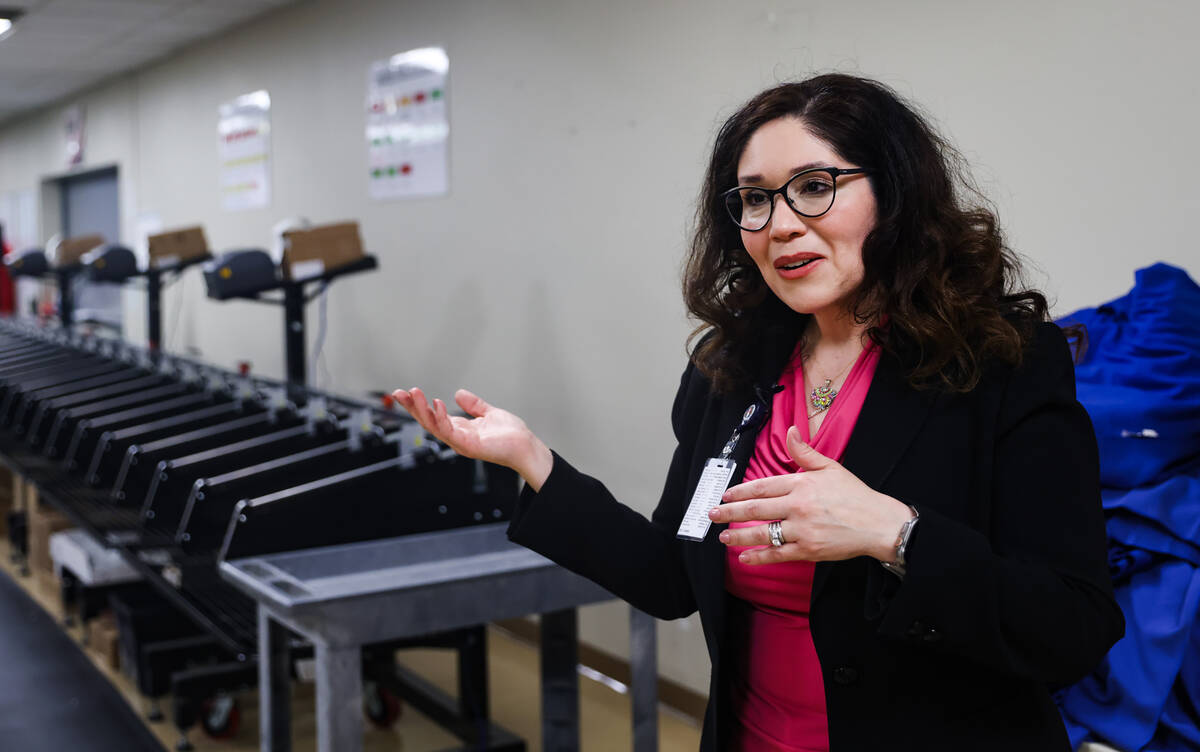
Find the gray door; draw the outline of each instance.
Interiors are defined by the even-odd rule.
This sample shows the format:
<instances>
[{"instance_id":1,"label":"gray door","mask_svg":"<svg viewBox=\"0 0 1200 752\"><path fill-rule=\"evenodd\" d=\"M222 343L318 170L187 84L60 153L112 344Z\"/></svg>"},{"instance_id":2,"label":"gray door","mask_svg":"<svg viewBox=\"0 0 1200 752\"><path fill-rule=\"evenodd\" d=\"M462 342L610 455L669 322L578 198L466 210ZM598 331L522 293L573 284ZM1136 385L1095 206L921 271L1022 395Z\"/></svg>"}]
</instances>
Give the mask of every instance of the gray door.
<instances>
[{"instance_id":1,"label":"gray door","mask_svg":"<svg viewBox=\"0 0 1200 752\"><path fill-rule=\"evenodd\" d=\"M108 243L120 242L120 221L117 173L116 167L61 179L63 238L96 233L102 235ZM110 284L93 284L77 279L75 283L75 311L74 318L75 322L98 321L120 328L122 319L120 286Z\"/></svg>"}]
</instances>

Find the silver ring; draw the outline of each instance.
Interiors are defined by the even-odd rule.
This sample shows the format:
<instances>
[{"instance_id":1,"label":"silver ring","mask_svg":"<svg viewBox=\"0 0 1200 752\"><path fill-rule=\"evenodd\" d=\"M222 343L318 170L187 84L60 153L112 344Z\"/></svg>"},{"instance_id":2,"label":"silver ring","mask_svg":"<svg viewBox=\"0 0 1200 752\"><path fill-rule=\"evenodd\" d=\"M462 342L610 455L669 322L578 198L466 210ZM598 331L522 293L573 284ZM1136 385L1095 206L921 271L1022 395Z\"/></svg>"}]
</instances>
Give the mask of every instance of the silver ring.
<instances>
[{"instance_id":1,"label":"silver ring","mask_svg":"<svg viewBox=\"0 0 1200 752\"><path fill-rule=\"evenodd\" d=\"M782 532L782 521L773 521L767 523L767 530L771 546L779 547L785 544Z\"/></svg>"}]
</instances>

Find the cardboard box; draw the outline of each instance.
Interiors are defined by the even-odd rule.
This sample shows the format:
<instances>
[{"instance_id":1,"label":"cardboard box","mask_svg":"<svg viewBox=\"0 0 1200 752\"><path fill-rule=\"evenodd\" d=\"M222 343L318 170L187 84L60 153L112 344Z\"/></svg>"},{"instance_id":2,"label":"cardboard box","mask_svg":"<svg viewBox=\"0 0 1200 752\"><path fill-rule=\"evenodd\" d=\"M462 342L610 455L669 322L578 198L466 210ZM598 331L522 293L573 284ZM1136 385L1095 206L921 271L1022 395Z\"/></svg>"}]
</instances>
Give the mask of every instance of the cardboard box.
<instances>
[{"instance_id":1,"label":"cardboard box","mask_svg":"<svg viewBox=\"0 0 1200 752\"><path fill-rule=\"evenodd\" d=\"M148 236L148 245L151 267L172 266L204 256L209 253L208 242L201 226L194 226Z\"/></svg>"},{"instance_id":2,"label":"cardboard box","mask_svg":"<svg viewBox=\"0 0 1200 752\"><path fill-rule=\"evenodd\" d=\"M95 248L105 243L104 237L97 234L90 234L62 240L58 246L55 263L56 267L66 267L78 265L83 255Z\"/></svg>"},{"instance_id":3,"label":"cardboard box","mask_svg":"<svg viewBox=\"0 0 1200 752\"><path fill-rule=\"evenodd\" d=\"M14 507L14 476L8 468L0 465L0 537L7 539L8 534L7 515Z\"/></svg>"},{"instance_id":4,"label":"cardboard box","mask_svg":"<svg viewBox=\"0 0 1200 752\"><path fill-rule=\"evenodd\" d=\"M73 527L72 522L61 513L56 510L43 507L35 511L31 510L28 514L28 558L31 569L53 572L53 564L49 548L49 538L53 533Z\"/></svg>"},{"instance_id":5,"label":"cardboard box","mask_svg":"<svg viewBox=\"0 0 1200 752\"><path fill-rule=\"evenodd\" d=\"M40 508L38 487L29 481L21 480L22 491L20 508L29 513L34 513Z\"/></svg>"},{"instance_id":6,"label":"cardboard box","mask_svg":"<svg viewBox=\"0 0 1200 752\"><path fill-rule=\"evenodd\" d=\"M13 473L11 477L11 492L12 500L11 507L13 511L25 511L27 507L25 496L26 482L19 474Z\"/></svg>"},{"instance_id":7,"label":"cardboard box","mask_svg":"<svg viewBox=\"0 0 1200 752\"><path fill-rule=\"evenodd\" d=\"M298 280L319 276L328 270L336 269L354 262L365 256L357 222L340 223L285 232L284 236L286 243L284 255L283 269L289 279Z\"/></svg>"},{"instance_id":8,"label":"cardboard box","mask_svg":"<svg viewBox=\"0 0 1200 752\"><path fill-rule=\"evenodd\" d=\"M109 610L88 623L88 647L103 658L104 663L114 671L120 671L119 644L119 632L114 615Z\"/></svg>"}]
</instances>

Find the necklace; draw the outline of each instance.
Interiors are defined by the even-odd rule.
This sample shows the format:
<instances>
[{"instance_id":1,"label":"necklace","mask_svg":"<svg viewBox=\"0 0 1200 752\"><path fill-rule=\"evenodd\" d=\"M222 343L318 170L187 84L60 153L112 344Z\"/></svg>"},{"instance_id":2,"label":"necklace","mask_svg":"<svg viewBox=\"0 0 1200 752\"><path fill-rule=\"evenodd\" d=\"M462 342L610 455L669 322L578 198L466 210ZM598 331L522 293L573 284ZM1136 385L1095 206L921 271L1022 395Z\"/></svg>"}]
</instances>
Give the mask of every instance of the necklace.
<instances>
[{"instance_id":1,"label":"necklace","mask_svg":"<svg viewBox=\"0 0 1200 752\"><path fill-rule=\"evenodd\" d=\"M839 392L832 385L833 381L841 378L857 360L859 356L855 356L833 379L824 379L824 384L813 389L809 398L810 403L815 410L807 416L810 420L830 408Z\"/></svg>"}]
</instances>

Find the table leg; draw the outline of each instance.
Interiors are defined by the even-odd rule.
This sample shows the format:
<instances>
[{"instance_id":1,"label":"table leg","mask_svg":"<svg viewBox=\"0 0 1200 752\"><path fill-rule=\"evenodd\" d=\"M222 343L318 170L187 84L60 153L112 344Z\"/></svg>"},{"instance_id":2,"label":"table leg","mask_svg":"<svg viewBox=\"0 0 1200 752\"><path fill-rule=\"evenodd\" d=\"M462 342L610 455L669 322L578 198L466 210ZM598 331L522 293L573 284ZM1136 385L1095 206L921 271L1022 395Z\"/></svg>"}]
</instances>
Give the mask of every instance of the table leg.
<instances>
[{"instance_id":1,"label":"table leg","mask_svg":"<svg viewBox=\"0 0 1200 752\"><path fill-rule=\"evenodd\" d=\"M542 727L542 749L573 751L580 749L579 709L577 613L574 608L541 614Z\"/></svg>"},{"instance_id":2,"label":"table leg","mask_svg":"<svg viewBox=\"0 0 1200 752\"><path fill-rule=\"evenodd\" d=\"M363 749L362 672L361 646L335 648L316 642L315 647L318 752L359 752Z\"/></svg>"},{"instance_id":3,"label":"table leg","mask_svg":"<svg viewBox=\"0 0 1200 752\"><path fill-rule=\"evenodd\" d=\"M631 693L633 724L633 752L656 752L658 747L656 619L636 608L630 607L631 670Z\"/></svg>"},{"instance_id":4,"label":"table leg","mask_svg":"<svg viewBox=\"0 0 1200 752\"><path fill-rule=\"evenodd\" d=\"M258 666L260 705L260 748L262 752L291 752L290 676L287 629L271 618L264 608L258 607L258 639L259 661Z\"/></svg>"},{"instance_id":5,"label":"table leg","mask_svg":"<svg viewBox=\"0 0 1200 752\"><path fill-rule=\"evenodd\" d=\"M486 629L482 626L466 629L458 649L459 708L463 719L473 724L476 731L475 740L485 742L490 717L489 704Z\"/></svg>"}]
</instances>

